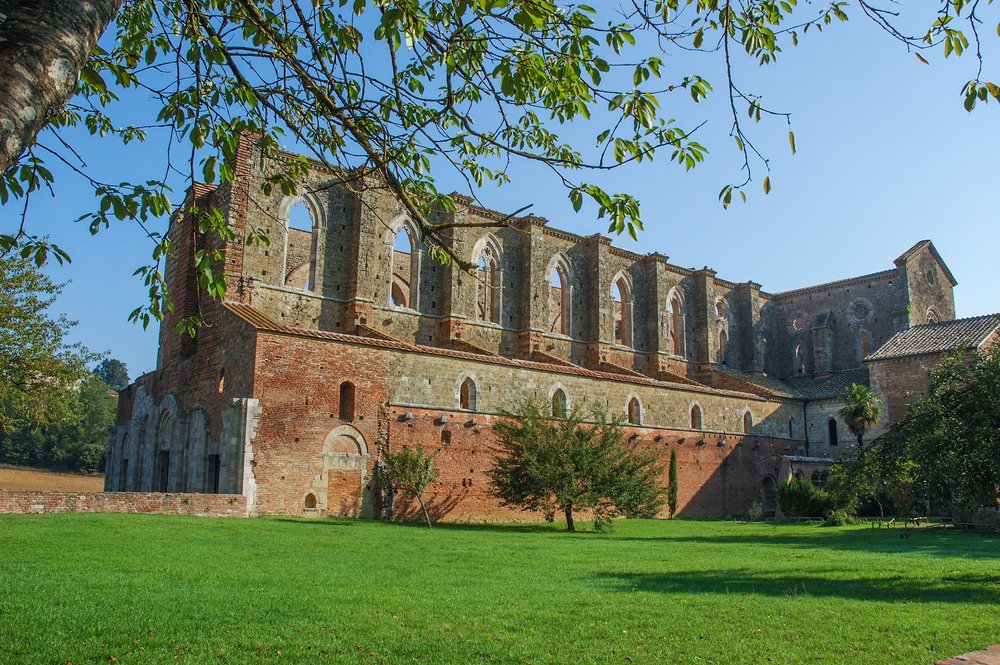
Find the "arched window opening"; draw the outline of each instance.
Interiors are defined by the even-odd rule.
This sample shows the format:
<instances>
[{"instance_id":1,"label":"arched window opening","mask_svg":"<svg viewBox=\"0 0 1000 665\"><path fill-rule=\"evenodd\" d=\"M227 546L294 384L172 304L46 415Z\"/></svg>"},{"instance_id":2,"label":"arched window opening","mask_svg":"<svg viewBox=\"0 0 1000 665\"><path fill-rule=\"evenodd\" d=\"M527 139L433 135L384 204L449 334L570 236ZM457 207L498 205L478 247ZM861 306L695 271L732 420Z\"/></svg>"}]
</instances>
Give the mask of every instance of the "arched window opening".
<instances>
[{"instance_id":1,"label":"arched window opening","mask_svg":"<svg viewBox=\"0 0 1000 665\"><path fill-rule=\"evenodd\" d=\"M304 503L304 508L307 510L315 510L317 507L317 500L315 494L311 493L308 493L305 498Z\"/></svg>"},{"instance_id":2,"label":"arched window opening","mask_svg":"<svg viewBox=\"0 0 1000 665\"><path fill-rule=\"evenodd\" d=\"M565 393L562 389L556 389L553 394L551 402L552 410L552 416L555 418L565 418L567 414L567 397Z\"/></svg>"},{"instance_id":3,"label":"arched window opening","mask_svg":"<svg viewBox=\"0 0 1000 665\"><path fill-rule=\"evenodd\" d=\"M795 418L790 418L788 422L788 438L794 438L795 434Z\"/></svg>"},{"instance_id":4,"label":"arched window opening","mask_svg":"<svg viewBox=\"0 0 1000 665\"><path fill-rule=\"evenodd\" d=\"M482 249L477 262L475 319L499 324L501 320L500 311L500 301L502 284L499 266L499 258L496 251L489 243Z\"/></svg>"},{"instance_id":5,"label":"arched window opening","mask_svg":"<svg viewBox=\"0 0 1000 665\"><path fill-rule=\"evenodd\" d=\"M727 353L726 353L728 341L726 332L724 329L719 331L719 346L717 352L717 360L719 364L725 364L727 360Z\"/></svg>"},{"instance_id":6,"label":"arched window opening","mask_svg":"<svg viewBox=\"0 0 1000 665\"><path fill-rule=\"evenodd\" d=\"M285 242L285 260L283 284L288 287L313 291L315 287L319 233L318 228L305 201L299 200L289 208Z\"/></svg>"},{"instance_id":7,"label":"arched window opening","mask_svg":"<svg viewBox=\"0 0 1000 665\"><path fill-rule=\"evenodd\" d=\"M679 356L683 354L684 335L683 318L681 302L677 296L673 296L668 300L667 315L669 326L670 349L672 354Z\"/></svg>"},{"instance_id":8,"label":"arched window opening","mask_svg":"<svg viewBox=\"0 0 1000 665\"><path fill-rule=\"evenodd\" d=\"M727 309L725 304L723 300L718 300L715 305L716 315L719 318L726 318L727 314Z\"/></svg>"},{"instance_id":9,"label":"arched window opening","mask_svg":"<svg viewBox=\"0 0 1000 665\"><path fill-rule=\"evenodd\" d=\"M818 488L822 485L819 471L813 471L811 475L810 480L813 486Z\"/></svg>"},{"instance_id":10,"label":"arched window opening","mask_svg":"<svg viewBox=\"0 0 1000 665\"><path fill-rule=\"evenodd\" d=\"M466 410L478 411L478 398L476 385L471 377L466 377L460 386L460 408Z\"/></svg>"},{"instance_id":11,"label":"arched window opening","mask_svg":"<svg viewBox=\"0 0 1000 665\"><path fill-rule=\"evenodd\" d=\"M409 307L409 284L404 281L400 276L394 274L391 289L391 302L393 306L405 308Z\"/></svg>"},{"instance_id":12,"label":"arched window opening","mask_svg":"<svg viewBox=\"0 0 1000 665\"><path fill-rule=\"evenodd\" d=\"M353 421L355 417L355 387L353 383L349 382L343 382L340 387L339 398L339 416L340 420L349 421Z\"/></svg>"},{"instance_id":13,"label":"arched window opening","mask_svg":"<svg viewBox=\"0 0 1000 665\"><path fill-rule=\"evenodd\" d=\"M797 344L794 350L794 373L799 374L805 373L805 355L801 344Z\"/></svg>"},{"instance_id":14,"label":"arched window opening","mask_svg":"<svg viewBox=\"0 0 1000 665\"><path fill-rule=\"evenodd\" d=\"M748 434L751 430L753 425L753 420L752 415L750 411L745 411L743 419L743 431Z\"/></svg>"},{"instance_id":15,"label":"arched window opening","mask_svg":"<svg viewBox=\"0 0 1000 665\"><path fill-rule=\"evenodd\" d=\"M207 493L211 493L216 494L220 493L221 485L221 456L217 454L208 455L206 467L207 465L205 480Z\"/></svg>"},{"instance_id":16,"label":"arched window opening","mask_svg":"<svg viewBox=\"0 0 1000 665\"><path fill-rule=\"evenodd\" d=\"M126 491L128 488L128 479L129 459L124 457L121 461L118 489L120 491ZM123 441L123 449L127 449L128 441L127 436Z\"/></svg>"},{"instance_id":17,"label":"arched window opening","mask_svg":"<svg viewBox=\"0 0 1000 665\"><path fill-rule=\"evenodd\" d=\"M860 360L863 361L872 351L872 337L870 332L866 330L862 330L860 333L859 345L860 349Z\"/></svg>"},{"instance_id":18,"label":"arched window opening","mask_svg":"<svg viewBox=\"0 0 1000 665\"><path fill-rule=\"evenodd\" d=\"M940 317L938 313L934 307L929 307L926 312L925 319L927 324L935 324L940 322Z\"/></svg>"},{"instance_id":19,"label":"arched window opening","mask_svg":"<svg viewBox=\"0 0 1000 665\"><path fill-rule=\"evenodd\" d=\"M571 305L572 287L567 263L561 257L557 257L548 275L549 283L549 299L548 332L564 335L571 335Z\"/></svg>"},{"instance_id":20,"label":"arched window opening","mask_svg":"<svg viewBox=\"0 0 1000 665\"><path fill-rule=\"evenodd\" d=\"M828 441L830 446L834 446L838 445L839 440L838 433L837 421L833 418L829 418L827 423L828 429Z\"/></svg>"},{"instance_id":21,"label":"arched window opening","mask_svg":"<svg viewBox=\"0 0 1000 665\"><path fill-rule=\"evenodd\" d=\"M696 404L691 407L690 415L691 425L691 429L696 430L702 430L703 428L702 411L699 405Z\"/></svg>"},{"instance_id":22,"label":"arched window opening","mask_svg":"<svg viewBox=\"0 0 1000 665\"><path fill-rule=\"evenodd\" d=\"M614 343L623 346L632 346L631 323L631 300L627 282L622 276L613 283L611 294L612 298L612 311L614 322Z\"/></svg>"},{"instance_id":23,"label":"arched window opening","mask_svg":"<svg viewBox=\"0 0 1000 665\"><path fill-rule=\"evenodd\" d=\"M633 396L628 403L627 413L628 423L634 425L641 425L641 410L639 400Z\"/></svg>"},{"instance_id":24,"label":"arched window opening","mask_svg":"<svg viewBox=\"0 0 1000 665\"><path fill-rule=\"evenodd\" d=\"M419 251L409 228L404 224L394 233L391 260L390 305L400 308L417 309L417 300L419 273Z\"/></svg>"},{"instance_id":25,"label":"arched window opening","mask_svg":"<svg viewBox=\"0 0 1000 665\"><path fill-rule=\"evenodd\" d=\"M155 459L153 476L154 484L153 491L160 492L166 492L168 489L170 461L170 450L159 450Z\"/></svg>"}]
</instances>

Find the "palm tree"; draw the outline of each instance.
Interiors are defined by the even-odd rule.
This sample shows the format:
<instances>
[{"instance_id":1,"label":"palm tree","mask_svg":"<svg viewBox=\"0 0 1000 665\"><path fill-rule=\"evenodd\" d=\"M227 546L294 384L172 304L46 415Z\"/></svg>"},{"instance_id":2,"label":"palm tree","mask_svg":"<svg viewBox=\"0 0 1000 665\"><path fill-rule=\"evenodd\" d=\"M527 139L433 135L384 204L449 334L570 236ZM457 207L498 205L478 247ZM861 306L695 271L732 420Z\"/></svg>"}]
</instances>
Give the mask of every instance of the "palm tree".
<instances>
[{"instance_id":1,"label":"palm tree","mask_svg":"<svg viewBox=\"0 0 1000 665\"><path fill-rule=\"evenodd\" d=\"M856 436L858 445L857 453L859 458L863 456L864 450L863 437L868 430L878 425L881 414L881 401L869 385L854 383L847 387L841 395L841 399L847 404L837 412L852 433Z\"/></svg>"}]
</instances>

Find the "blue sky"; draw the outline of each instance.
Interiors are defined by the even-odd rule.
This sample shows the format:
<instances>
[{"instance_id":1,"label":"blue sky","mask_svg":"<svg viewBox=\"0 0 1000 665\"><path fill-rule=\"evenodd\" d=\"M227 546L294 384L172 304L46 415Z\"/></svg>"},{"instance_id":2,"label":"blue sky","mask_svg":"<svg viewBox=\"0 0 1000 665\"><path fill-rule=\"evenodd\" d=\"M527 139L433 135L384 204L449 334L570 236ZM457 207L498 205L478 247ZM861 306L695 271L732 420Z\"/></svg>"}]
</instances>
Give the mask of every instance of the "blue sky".
<instances>
[{"instance_id":1,"label":"blue sky","mask_svg":"<svg viewBox=\"0 0 1000 665\"><path fill-rule=\"evenodd\" d=\"M962 107L961 86L974 73L972 57L944 60L939 52L928 54L929 67L858 16L849 23L807 38L767 68L744 67L740 74L746 88L763 94L770 107L791 112L798 152L792 157L783 119L754 127L757 144L770 160L772 192L762 194L760 165L746 205L736 202L725 212L716 198L722 186L739 178L739 157L730 138L721 79L705 62L685 62L686 55L668 59L668 67L702 73L718 86L708 102L680 109L682 120L708 119L698 139L711 150L706 162L688 174L665 159L588 177L611 190L632 192L642 203L645 230L636 242L624 236L615 243L640 252L660 251L682 267L712 267L725 280L761 282L765 291L779 291L890 268L894 258L920 239L931 238L960 283L955 292L958 317L1000 311L998 245L1000 230L1000 104L992 103L969 115ZM128 312L145 302L144 286L131 272L149 258L150 244L138 228L122 223L93 237L85 227L72 221L94 205L92 190L64 169L56 169L56 197L35 196L27 214L32 231L48 233L73 255L73 264L47 268L56 281L69 282L53 308L79 322L71 338L125 361L133 377L155 367L157 331L127 322ZM509 212L531 203L533 213L549 218L552 225L582 234L606 232L606 224L583 212L575 215L557 181L539 168L521 164L510 170L512 184L480 193L485 205ZM112 142L67 133L95 173L114 181L163 176L161 141L123 149ZM995 42L987 54L985 78L1000 79ZM21 208L0 210L5 230L17 221ZM452 176L440 189L458 189Z\"/></svg>"}]
</instances>

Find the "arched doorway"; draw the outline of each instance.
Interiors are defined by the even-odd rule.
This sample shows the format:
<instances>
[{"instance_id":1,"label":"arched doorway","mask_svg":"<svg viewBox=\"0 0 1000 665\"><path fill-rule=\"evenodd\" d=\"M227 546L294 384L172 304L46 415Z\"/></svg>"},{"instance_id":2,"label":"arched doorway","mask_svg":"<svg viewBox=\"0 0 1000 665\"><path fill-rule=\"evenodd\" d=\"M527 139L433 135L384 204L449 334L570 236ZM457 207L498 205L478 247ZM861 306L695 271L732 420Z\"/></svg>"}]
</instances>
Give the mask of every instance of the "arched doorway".
<instances>
[{"instance_id":1,"label":"arched doorway","mask_svg":"<svg viewBox=\"0 0 1000 665\"><path fill-rule=\"evenodd\" d=\"M773 477L769 476L765 476L762 482L762 504L765 515L773 516L777 509L777 486Z\"/></svg>"},{"instance_id":2,"label":"arched doorway","mask_svg":"<svg viewBox=\"0 0 1000 665\"><path fill-rule=\"evenodd\" d=\"M323 446L323 473L317 488L320 498L320 508L324 508L327 515L337 517L353 517L376 518L378 513L376 484L369 470L370 457L368 447L363 435L354 426L342 425L332 430L326 437Z\"/></svg>"}]
</instances>

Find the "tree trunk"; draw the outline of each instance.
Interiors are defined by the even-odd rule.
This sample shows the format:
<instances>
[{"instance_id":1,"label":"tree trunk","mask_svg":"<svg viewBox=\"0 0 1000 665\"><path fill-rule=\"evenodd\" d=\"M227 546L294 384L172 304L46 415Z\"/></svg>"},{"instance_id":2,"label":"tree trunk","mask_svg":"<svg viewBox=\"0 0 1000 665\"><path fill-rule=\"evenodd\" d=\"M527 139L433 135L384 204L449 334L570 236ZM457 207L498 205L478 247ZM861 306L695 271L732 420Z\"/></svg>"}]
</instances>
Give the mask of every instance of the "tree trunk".
<instances>
[{"instance_id":1,"label":"tree trunk","mask_svg":"<svg viewBox=\"0 0 1000 665\"><path fill-rule=\"evenodd\" d=\"M73 94L82 67L106 27L119 10L122 0L0 0L0 86L0 171L5 170L17 161L25 149L34 143L37 134L67 103Z\"/></svg>"},{"instance_id":2,"label":"tree trunk","mask_svg":"<svg viewBox=\"0 0 1000 665\"><path fill-rule=\"evenodd\" d=\"M432 528L432 524L428 513L420 495L417 493L416 498L419 504L425 519L428 528Z\"/></svg>"},{"instance_id":3,"label":"tree trunk","mask_svg":"<svg viewBox=\"0 0 1000 665\"><path fill-rule=\"evenodd\" d=\"M567 524L567 532L574 532L575 528L573 516L573 508L571 504L564 505L564 512Z\"/></svg>"}]
</instances>

